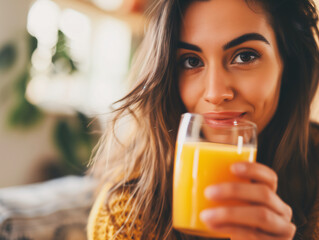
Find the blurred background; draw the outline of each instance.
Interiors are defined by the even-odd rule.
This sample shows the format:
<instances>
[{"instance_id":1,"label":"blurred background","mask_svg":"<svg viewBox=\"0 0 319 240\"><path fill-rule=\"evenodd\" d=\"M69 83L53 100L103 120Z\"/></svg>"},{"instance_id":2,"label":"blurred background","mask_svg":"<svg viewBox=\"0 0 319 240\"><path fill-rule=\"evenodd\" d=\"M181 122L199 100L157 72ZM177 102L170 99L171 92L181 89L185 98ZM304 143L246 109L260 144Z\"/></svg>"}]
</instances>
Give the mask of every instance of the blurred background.
<instances>
[{"instance_id":1,"label":"blurred background","mask_svg":"<svg viewBox=\"0 0 319 240\"><path fill-rule=\"evenodd\" d=\"M110 109L110 104L119 99L128 91L129 85L127 78L133 56L142 40L144 35L146 21L145 12L149 6L159 0L0 0L0 186L0 239L19 240L86 240L86 232L87 218L94 200L95 181L84 177L91 153L105 127L107 113ZM319 95L317 95L312 108L312 119L319 121Z\"/></svg>"},{"instance_id":2,"label":"blurred background","mask_svg":"<svg viewBox=\"0 0 319 240\"><path fill-rule=\"evenodd\" d=\"M154 0L0 0L0 163L0 188L39 182L68 175L83 175L93 147L96 143L104 127L105 116L111 103L123 96L129 86L126 79L133 55L143 38L145 19L143 13ZM319 114L319 97L316 97L312 111L312 118L317 121Z\"/></svg>"},{"instance_id":3,"label":"blurred background","mask_svg":"<svg viewBox=\"0 0 319 240\"><path fill-rule=\"evenodd\" d=\"M123 96L129 86L126 80L132 57L143 37L145 18L143 13L151 3L151 0L0 0L0 161L0 188L39 182L68 175L84 175L92 149L96 143L104 127L105 117L111 103Z\"/></svg>"}]
</instances>

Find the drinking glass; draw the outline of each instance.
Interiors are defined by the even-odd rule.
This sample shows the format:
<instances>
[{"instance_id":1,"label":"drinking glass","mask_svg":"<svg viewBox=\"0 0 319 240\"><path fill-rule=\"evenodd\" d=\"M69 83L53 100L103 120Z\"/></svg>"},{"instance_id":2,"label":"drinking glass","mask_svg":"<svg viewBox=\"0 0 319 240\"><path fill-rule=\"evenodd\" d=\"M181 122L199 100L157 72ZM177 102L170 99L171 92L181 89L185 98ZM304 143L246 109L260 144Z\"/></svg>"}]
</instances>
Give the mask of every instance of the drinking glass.
<instances>
[{"instance_id":1,"label":"drinking glass","mask_svg":"<svg viewBox=\"0 0 319 240\"><path fill-rule=\"evenodd\" d=\"M252 162L256 161L257 143L256 125L249 121L241 119L233 119L215 120L200 114L185 113L182 116L179 127L177 138L174 167L173 188L173 227L178 230L184 233L198 236L220 238L229 238L229 236L208 229L200 219L199 215L202 210L219 206L240 205L244 204L236 201L212 201L205 198L204 191L206 187L224 182L246 182L248 181L235 176L230 172L230 167L233 163L240 162Z\"/></svg>"}]
</instances>

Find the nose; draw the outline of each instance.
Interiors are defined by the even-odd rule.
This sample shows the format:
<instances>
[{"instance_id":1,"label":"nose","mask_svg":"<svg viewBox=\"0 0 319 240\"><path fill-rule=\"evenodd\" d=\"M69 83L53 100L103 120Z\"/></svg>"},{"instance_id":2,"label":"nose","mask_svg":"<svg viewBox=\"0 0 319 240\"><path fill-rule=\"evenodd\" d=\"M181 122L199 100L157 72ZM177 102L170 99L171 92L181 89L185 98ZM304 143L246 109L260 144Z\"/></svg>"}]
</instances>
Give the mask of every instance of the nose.
<instances>
[{"instance_id":1,"label":"nose","mask_svg":"<svg viewBox=\"0 0 319 240\"><path fill-rule=\"evenodd\" d=\"M233 99L235 95L234 89L232 87L231 80L226 71L222 70L213 69L208 71L205 81L205 85L204 99L205 101L215 105L218 105L224 102L229 101Z\"/></svg>"}]
</instances>

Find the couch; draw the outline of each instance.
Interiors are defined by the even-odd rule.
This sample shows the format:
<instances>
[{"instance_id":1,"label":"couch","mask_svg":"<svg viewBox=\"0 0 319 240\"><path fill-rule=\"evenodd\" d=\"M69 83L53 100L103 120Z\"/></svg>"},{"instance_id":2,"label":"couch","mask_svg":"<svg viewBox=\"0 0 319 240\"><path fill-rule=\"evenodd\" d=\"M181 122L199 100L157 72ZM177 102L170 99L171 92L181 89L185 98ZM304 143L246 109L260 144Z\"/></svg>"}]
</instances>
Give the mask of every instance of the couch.
<instances>
[{"instance_id":1,"label":"couch","mask_svg":"<svg viewBox=\"0 0 319 240\"><path fill-rule=\"evenodd\" d=\"M93 193L96 182L88 177L72 176L68 176L41 183L22 186L4 188L0 189L0 240L86 240L86 226L88 214L93 203Z\"/></svg>"}]
</instances>

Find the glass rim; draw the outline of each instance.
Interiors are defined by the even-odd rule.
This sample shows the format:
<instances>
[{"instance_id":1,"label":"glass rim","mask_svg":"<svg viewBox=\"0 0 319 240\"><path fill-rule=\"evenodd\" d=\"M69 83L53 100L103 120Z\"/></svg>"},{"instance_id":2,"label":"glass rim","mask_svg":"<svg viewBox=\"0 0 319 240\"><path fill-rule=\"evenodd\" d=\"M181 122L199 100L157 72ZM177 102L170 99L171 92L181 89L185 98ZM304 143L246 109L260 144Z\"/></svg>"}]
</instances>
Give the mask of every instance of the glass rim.
<instances>
[{"instance_id":1,"label":"glass rim","mask_svg":"<svg viewBox=\"0 0 319 240\"><path fill-rule=\"evenodd\" d=\"M254 128L257 129L257 125L253 122L245 119L237 118L239 119L234 118L234 121L231 122L234 124L226 125L216 125L216 128L228 130L233 130ZM189 121L194 122L194 117L201 117L204 121L205 119L205 118L204 114L187 112L181 115L181 118L184 118L188 116L192 117L189 120ZM206 125L211 126L210 124L204 122L203 125Z\"/></svg>"}]
</instances>

